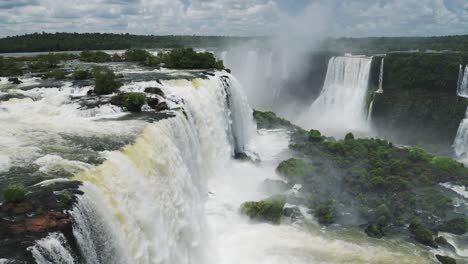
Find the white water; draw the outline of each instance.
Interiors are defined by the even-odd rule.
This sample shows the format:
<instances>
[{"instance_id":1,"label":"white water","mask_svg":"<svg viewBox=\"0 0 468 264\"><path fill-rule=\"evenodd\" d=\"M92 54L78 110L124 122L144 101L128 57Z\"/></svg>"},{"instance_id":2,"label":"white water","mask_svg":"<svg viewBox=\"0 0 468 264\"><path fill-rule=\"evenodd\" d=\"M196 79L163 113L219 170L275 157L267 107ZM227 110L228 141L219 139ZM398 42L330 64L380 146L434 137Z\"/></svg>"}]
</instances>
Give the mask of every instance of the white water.
<instances>
[{"instance_id":1,"label":"white water","mask_svg":"<svg viewBox=\"0 0 468 264\"><path fill-rule=\"evenodd\" d=\"M384 74L384 70L385 58L382 58L381 65L380 65L379 82L379 87L377 91L375 92L378 93L383 93L384 90L383 89Z\"/></svg>"},{"instance_id":2,"label":"white water","mask_svg":"<svg viewBox=\"0 0 468 264\"><path fill-rule=\"evenodd\" d=\"M359 56L346 56L342 57L334 57L330 59L324 86L320 95L312 104L309 110L300 118L299 122L303 127L318 129L328 135L341 137L348 132L367 133L368 127L365 105L368 88L372 58Z\"/></svg>"},{"instance_id":3,"label":"white water","mask_svg":"<svg viewBox=\"0 0 468 264\"><path fill-rule=\"evenodd\" d=\"M463 67L464 66L460 65L459 77L458 81L457 94L462 97L468 98L468 64L465 68L465 70L463 73Z\"/></svg>"},{"instance_id":4,"label":"white water","mask_svg":"<svg viewBox=\"0 0 468 264\"><path fill-rule=\"evenodd\" d=\"M455 138L454 145L455 154L459 160L467 164L468 160L468 109L467 112L465 119L462 120L459 126L456 137Z\"/></svg>"},{"instance_id":5,"label":"white water","mask_svg":"<svg viewBox=\"0 0 468 264\"><path fill-rule=\"evenodd\" d=\"M69 264L75 264L76 262L70 250L67 242L65 237L61 234L57 233L52 233L47 237L36 242L34 246L27 249L32 253L35 260L38 264L48 264L52 263Z\"/></svg>"}]
</instances>

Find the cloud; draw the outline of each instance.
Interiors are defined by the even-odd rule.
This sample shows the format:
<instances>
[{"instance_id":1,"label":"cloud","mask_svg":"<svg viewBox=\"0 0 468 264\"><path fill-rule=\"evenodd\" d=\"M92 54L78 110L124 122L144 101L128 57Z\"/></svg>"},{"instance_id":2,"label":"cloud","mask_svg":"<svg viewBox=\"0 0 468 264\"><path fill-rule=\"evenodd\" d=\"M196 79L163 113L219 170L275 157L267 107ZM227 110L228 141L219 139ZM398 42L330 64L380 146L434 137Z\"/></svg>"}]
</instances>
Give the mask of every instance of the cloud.
<instances>
[{"instance_id":1,"label":"cloud","mask_svg":"<svg viewBox=\"0 0 468 264\"><path fill-rule=\"evenodd\" d=\"M320 2L324 2L334 6L332 20L328 23L327 34L334 36L399 35L432 35L468 33L468 5L466 0L300 0L86 0L0 0L0 36L13 35L42 31L53 32L59 31L78 32L117 32L139 34L190 34L213 35L273 35L284 17L300 17L310 7Z\"/></svg>"}]
</instances>

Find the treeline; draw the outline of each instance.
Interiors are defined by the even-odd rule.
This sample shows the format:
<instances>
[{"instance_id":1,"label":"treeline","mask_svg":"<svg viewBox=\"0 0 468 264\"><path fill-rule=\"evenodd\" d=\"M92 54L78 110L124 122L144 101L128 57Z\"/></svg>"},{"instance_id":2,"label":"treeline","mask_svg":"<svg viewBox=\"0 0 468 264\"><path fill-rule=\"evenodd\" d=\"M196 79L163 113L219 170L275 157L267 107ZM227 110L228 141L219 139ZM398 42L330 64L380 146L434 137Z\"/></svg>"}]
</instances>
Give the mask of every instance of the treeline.
<instances>
[{"instance_id":1,"label":"treeline","mask_svg":"<svg viewBox=\"0 0 468 264\"><path fill-rule=\"evenodd\" d=\"M468 35L458 35L454 36L428 37L380 37L358 38L349 38L327 39L323 44L323 48L330 51L346 52L366 54L372 54L385 53L397 51L439 51L455 51L468 52Z\"/></svg>"},{"instance_id":2,"label":"treeline","mask_svg":"<svg viewBox=\"0 0 468 264\"><path fill-rule=\"evenodd\" d=\"M155 48L173 48L190 47L194 48L201 47L218 47L228 43L243 42L249 38L239 37L209 36L176 36L172 35L164 36L153 36L124 34L78 33L36 33L18 36L11 36L0 39L0 53L27 52L79 51L84 50L116 50L136 48L146 49Z\"/></svg>"}]
</instances>

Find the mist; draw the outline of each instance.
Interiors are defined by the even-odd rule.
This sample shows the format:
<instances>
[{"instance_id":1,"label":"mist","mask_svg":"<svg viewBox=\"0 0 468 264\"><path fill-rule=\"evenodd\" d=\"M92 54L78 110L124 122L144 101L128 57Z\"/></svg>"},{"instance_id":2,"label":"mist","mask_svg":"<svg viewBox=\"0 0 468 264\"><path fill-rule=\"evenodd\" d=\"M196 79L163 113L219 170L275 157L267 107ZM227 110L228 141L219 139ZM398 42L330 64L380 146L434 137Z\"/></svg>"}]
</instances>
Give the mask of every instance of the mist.
<instances>
[{"instance_id":1,"label":"mist","mask_svg":"<svg viewBox=\"0 0 468 264\"><path fill-rule=\"evenodd\" d=\"M313 1L301 13L294 15L284 13L280 14L278 23L271 37L267 39L255 40L239 45L226 47L219 55L225 62L226 66L232 69L243 85L251 105L256 109L274 111L291 120L297 120L298 114L304 112L320 92L324 82L313 77L314 73L318 72L323 75L324 66L322 60L314 58L314 52L318 51L322 43L331 33L330 22L332 18L332 4L319 1Z\"/></svg>"}]
</instances>

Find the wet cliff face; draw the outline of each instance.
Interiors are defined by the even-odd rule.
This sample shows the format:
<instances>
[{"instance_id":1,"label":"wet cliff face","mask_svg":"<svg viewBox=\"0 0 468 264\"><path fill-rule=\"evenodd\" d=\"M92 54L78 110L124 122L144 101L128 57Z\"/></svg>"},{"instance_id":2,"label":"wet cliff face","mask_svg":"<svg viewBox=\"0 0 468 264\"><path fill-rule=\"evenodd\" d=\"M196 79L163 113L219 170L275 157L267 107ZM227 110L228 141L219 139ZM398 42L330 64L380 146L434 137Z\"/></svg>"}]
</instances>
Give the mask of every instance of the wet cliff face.
<instances>
[{"instance_id":1,"label":"wet cliff face","mask_svg":"<svg viewBox=\"0 0 468 264\"><path fill-rule=\"evenodd\" d=\"M459 53L401 53L387 55L385 62L383 94L376 94L373 111L373 125L378 135L404 144L421 145L428 147L435 146L434 150L438 151L442 150L441 146L445 146L448 152L455 137L459 124L464 117L468 103L466 99L456 96L459 65L468 63L468 55Z\"/></svg>"}]
</instances>

